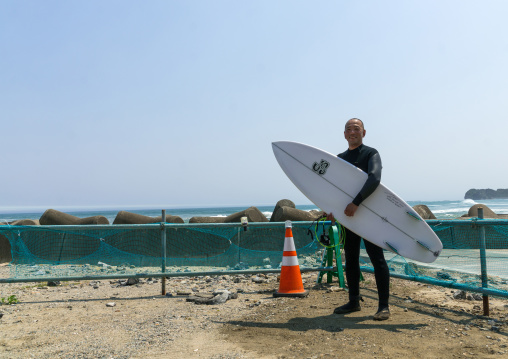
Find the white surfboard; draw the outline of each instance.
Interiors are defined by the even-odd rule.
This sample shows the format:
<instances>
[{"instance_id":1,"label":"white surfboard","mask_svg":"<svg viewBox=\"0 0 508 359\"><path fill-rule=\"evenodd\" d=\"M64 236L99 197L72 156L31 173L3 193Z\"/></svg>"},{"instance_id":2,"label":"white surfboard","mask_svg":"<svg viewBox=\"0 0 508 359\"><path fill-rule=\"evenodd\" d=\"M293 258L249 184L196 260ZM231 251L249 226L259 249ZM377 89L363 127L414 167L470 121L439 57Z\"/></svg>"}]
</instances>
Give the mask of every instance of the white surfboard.
<instances>
[{"instance_id":1,"label":"white surfboard","mask_svg":"<svg viewBox=\"0 0 508 359\"><path fill-rule=\"evenodd\" d=\"M422 218L403 200L382 184L361 204L353 217L348 217L344 213L347 204L351 203L363 186L367 178L367 174L363 171L334 155L311 146L289 141L272 142L273 151L278 162L288 177L305 196L323 211L333 214L337 221L363 238L385 249L396 253L404 257L427 263L433 262L439 255L442 249L442 243L434 232Z\"/></svg>"}]
</instances>

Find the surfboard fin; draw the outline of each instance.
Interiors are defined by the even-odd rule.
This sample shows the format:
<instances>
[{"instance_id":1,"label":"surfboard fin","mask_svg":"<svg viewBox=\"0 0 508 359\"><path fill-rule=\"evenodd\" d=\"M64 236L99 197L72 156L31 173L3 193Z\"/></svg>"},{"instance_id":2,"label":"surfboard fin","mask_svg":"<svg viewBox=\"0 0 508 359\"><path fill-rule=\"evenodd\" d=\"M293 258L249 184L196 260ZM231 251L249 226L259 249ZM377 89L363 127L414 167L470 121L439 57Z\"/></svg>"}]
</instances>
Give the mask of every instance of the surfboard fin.
<instances>
[{"instance_id":1,"label":"surfboard fin","mask_svg":"<svg viewBox=\"0 0 508 359\"><path fill-rule=\"evenodd\" d=\"M410 211L406 211L407 214L411 217L419 221L422 221L421 217L414 213Z\"/></svg>"},{"instance_id":2,"label":"surfboard fin","mask_svg":"<svg viewBox=\"0 0 508 359\"><path fill-rule=\"evenodd\" d=\"M421 242L418 240L416 240L417 245L418 244L425 249L429 251L436 257L438 257L440 253L440 251L432 251L425 243Z\"/></svg>"},{"instance_id":3,"label":"surfboard fin","mask_svg":"<svg viewBox=\"0 0 508 359\"><path fill-rule=\"evenodd\" d=\"M400 255L395 247L389 243L385 241L384 243L389 247L391 251L392 251L398 255Z\"/></svg>"},{"instance_id":4,"label":"surfboard fin","mask_svg":"<svg viewBox=\"0 0 508 359\"><path fill-rule=\"evenodd\" d=\"M416 240L417 245L418 244L425 249L432 252L430 248L424 243L418 240Z\"/></svg>"}]
</instances>

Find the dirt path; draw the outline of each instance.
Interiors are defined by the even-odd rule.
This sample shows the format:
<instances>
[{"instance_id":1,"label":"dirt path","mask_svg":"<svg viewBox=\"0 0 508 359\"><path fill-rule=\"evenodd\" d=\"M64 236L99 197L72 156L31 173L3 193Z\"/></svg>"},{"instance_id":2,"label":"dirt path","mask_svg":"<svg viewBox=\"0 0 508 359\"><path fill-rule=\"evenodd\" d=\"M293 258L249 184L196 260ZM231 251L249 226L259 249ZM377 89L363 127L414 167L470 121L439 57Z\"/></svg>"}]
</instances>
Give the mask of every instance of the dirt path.
<instances>
[{"instance_id":1,"label":"dirt path","mask_svg":"<svg viewBox=\"0 0 508 359\"><path fill-rule=\"evenodd\" d=\"M455 300L452 296L452 290L399 280L392 278L391 318L384 322L376 322L371 319L377 307L372 275L367 274L362 290L365 299L362 311L343 316L333 315L333 309L346 301L348 293L333 285L315 286L316 273L303 275L306 288L310 289L310 297L302 299L274 298L270 292L279 287L275 276L261 277L265 283L253 283L251 276L229 276L190 278L173 278L168 281L168 290L174 295L166 298L160 295L160 283L147 281L131 286L119 285L118 281L91 282L87 281L63 283L55 288L35 283L0 285L0 297L17 296L19 304L0 306L0 358L212 358L334 358L346 355L350 358L429 358L448 357L502 358L508 356L508 300L491 299L491 315L488 319L481 316L481 301ZM211 292L216 289L226 289L238 293L238 298L219 305L197 305L187 301L185 296L179 294Z\"/></svg>"}]
</instances>

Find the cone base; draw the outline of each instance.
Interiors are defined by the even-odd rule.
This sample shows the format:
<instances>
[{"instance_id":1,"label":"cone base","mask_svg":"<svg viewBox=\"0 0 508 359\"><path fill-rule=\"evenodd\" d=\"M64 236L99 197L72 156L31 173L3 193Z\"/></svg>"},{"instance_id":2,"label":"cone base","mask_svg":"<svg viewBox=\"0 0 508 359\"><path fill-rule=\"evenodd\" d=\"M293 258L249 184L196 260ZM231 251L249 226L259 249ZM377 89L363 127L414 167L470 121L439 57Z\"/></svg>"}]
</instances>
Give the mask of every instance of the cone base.
<instances>
[{"instance_id":1,"label":"cone base","mask_svg":"<svg viewBox=\"0 0 508 359\"><path fill-rule=\"evenodd\" d=\"M273 293L273 297L307 297L309 293L309 291L305 290L303 292L291 293L287 293L275 292Z\"/></svg>"}]
</instances>

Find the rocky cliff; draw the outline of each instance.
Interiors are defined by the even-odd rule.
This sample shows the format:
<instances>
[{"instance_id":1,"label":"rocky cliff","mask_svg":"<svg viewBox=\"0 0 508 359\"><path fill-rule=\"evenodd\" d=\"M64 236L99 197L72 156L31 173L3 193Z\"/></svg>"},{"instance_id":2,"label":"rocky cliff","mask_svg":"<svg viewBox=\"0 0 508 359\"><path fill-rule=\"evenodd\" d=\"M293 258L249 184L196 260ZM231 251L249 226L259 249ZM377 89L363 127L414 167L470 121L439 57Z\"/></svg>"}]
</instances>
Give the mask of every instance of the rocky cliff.
<instances>
[{"instance_id":1,"label":"rocky cliff","mask_svg":"<svg viewBox=\"0 0 508 359\"><path fill-rule=\"evenodd\" d=\"M471 189L466 192L466 193L464 197L466 199L481 200L486 199L508 199L508 189L499 189L495 190L491 189Z\"/></svg>"}]
</instances>

